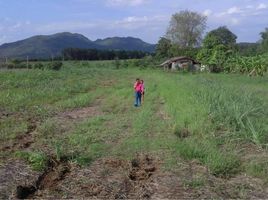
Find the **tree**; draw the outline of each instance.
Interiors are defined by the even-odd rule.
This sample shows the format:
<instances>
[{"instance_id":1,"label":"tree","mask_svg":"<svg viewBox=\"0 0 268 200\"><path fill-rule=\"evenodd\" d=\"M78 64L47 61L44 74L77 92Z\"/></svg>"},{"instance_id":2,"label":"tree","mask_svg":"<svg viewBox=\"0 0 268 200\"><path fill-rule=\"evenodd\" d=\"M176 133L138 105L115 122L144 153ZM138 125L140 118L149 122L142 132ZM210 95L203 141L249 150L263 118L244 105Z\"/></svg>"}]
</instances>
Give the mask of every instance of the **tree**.
<instances>
[{"instance_id":1,"label":"tree","mask_svg":"<svg viewBox=\"0 0 268 200\"><path fill-rule=\"evenodd\" d=\"M202 38L202 35L206 27L206 25L207 17L200 14L196 12L192 12L187 10L177 13L173 14L166 34L167 38L170 39L173 44L177 44L178 45L182 48L193 47L199 46Z\"/></svg>"},{"instance_id":2,"label":"tree","mask_svg":"<svg viewBox=\"0 0 268 200\"><path fill-rule=\"evenodd\" d=\"M229 48L234 48L236 43L237 36L233 33L225 26L222 26L214 30L210 31L204 39L203 45L211 45L211 43L209 43L209 39L210 41L213 37L213 45L219 45L221 44L228 47Z\"/></svg>"},{"instance_id":3,"label":"tree","mask_svg":"<svg viewBox=\"0 0 268 200\"><path fill-rule=\"evenodd\" d=\"M171 41L168 39L164 37L161 37L156 47L156 56L159 58L165 58L169 56L169 52L172 45L171 46Z\"/></svg>"},{"instance_id":4,"label":"tree","mask_svg":"<svg viewBox=\"0 0 268 200\"><path fill-rule=\"evenodd\" d=\"M265 28L265 31L260 33L262 39L261 42L261 47L262 51L267 52L268 50L268 28Z\"/></svg>"},{"instance_id":5,"label":"tree","mask_svg":"<svg viewBox=\"0 0 268 200\"><path fill-rule=\"evenodd\" d=\"M203 41L202 49L199 52L197 56L198 60L202 62L202 64L209 65L212 72L219 72L223 70L224 64L226 61L230 56L234 50L236 42L236 35L234 34L228 29L224 26L223 26L209 32L205 37Z\"/></svg>"}]
</instances>

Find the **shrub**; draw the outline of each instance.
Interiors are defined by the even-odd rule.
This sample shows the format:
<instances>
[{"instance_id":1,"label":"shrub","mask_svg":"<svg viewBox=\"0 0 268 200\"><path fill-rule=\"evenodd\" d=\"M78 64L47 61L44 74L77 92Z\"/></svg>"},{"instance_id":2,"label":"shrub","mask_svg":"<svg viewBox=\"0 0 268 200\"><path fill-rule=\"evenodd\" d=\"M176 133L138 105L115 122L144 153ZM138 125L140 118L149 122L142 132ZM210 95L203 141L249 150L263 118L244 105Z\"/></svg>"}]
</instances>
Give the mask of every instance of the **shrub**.
<instances>
[{"instance_id":1,"label":"shrub","mask_svg":"<svg viewBox=\"0 0 268 200\"><path fill-rule=\"evenodd\" d=\"M5 64L6 68L9 69L14 69L15 68L15 64L11 63L9 63Z\"/></svg>"},{"instance_id":2,"label":"shrub","mask_svg":"<svg viewBox=\"0 0 268 200\"><path fill-rule=\"evenodd\" d=\"M63 64L63 63L59 61L55 61L53 62L52 62L48 65L48 69L52 70L56 70L56 71L60 70Z\"/></svg>"},{"instance_id":3,"label":"shrub","mask_svg":"<svg viewBox=\"0 0 268 200\"><path fill-rule=\"evenodd\" d=\"M38 62L39 63L35 63L33 66L34 69L44 69L44 65L42 63Z\"/></svg>"}]
</instances>

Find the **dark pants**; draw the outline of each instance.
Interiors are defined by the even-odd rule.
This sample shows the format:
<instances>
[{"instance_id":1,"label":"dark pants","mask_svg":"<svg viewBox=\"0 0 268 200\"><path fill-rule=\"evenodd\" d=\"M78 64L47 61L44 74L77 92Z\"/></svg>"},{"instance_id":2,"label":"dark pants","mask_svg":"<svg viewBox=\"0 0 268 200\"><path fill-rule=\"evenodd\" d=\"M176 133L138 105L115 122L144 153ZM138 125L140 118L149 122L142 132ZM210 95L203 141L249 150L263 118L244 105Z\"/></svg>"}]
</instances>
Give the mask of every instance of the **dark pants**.
<instances>
[{"instance_id":1,"label":"dark pants","mask_svg":"<svg viewBox=\"0 0 268 200\"><path fill-rule=\"evenodd\" d=\"M136 107L141 105L141 92L135 92L135 104L134 104Z\"/></svg>"}]
</instances>

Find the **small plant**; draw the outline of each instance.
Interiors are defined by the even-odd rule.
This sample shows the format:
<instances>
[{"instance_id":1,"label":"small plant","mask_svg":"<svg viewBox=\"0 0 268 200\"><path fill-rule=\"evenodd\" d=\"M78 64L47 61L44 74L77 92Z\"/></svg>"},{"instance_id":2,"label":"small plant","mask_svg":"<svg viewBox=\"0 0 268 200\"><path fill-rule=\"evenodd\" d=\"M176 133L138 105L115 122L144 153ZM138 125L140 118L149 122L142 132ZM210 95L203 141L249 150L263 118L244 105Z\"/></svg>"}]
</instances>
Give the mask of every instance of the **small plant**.
<instances>
[{"instance_id":1,"label":"small plant","mask_svg":"<svg viewBox=\"0 0 268 200\"><path fill-rule=\"evenodd\" d=\"M25 152L19 151L18 153L17 151L15 155L20 158L26 159L30 164L33 169L33 170L40 171L44 170L46 166L47 160L47 158L43 152Z\"/></svg>"},{"instance_id":2,"label":"small plant","mask_svg":"<svg viewBox=\"0 0 268 200\"><path fill-rule=\"evenodd\" d=\"M42 63L38 62L39 63L35 63L33 66L34 69L44 69L44 65Z\"/></svg>"},{"instance_id":3,"label":"small plant","mask_svg":"<svg viewBox=\"0 0 268 200\"><path fill-rule=\"evenodd\" d=\"M59 61L53 61L55 62L51 62L48 66L48 69L52 70L56 70L56 71L60 70L63 65L63 63Z\"/></svg>"},{"instance_id":4,"label":"small plant","mask_svg":"<svg viewBox=\"0 0 268 200\"><path fill-rule=\"evenodd\" d=\"M186 138L190 136L190 132L187 126L183 127L178 126L180 125L175 124L173 128L173 133L178 137L181 139Z\"/></svg>"},{"instance_id":5,"label":"small plant","mask_svg":"<svg viewBox=\"0 0 268 200\"><path fill-rule=\"evenodd\" d=\"M114 61L115 68L118 69L119 69L121 64L119 59L117 57Z\"/></svg>"}]
</instances>

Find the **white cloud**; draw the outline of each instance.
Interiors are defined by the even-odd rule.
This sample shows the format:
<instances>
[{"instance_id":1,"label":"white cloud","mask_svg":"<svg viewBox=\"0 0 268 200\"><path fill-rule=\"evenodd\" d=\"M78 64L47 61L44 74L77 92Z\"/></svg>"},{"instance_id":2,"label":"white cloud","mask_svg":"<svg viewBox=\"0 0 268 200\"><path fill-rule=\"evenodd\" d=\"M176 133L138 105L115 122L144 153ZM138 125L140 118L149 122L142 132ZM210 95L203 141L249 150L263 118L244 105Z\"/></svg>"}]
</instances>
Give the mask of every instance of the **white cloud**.
<instances>
[{"instance_id":1,"label":"white cloud","mask_svg":"<svg viewBox=\"0 0 268 200\"><path fill-rule=\"evenodd\" d=\"M106 1L108 6L138 6L144 4L148 2L148 0L108 0Z\"/></svg>"},{"instance_id":2,"label":"white cloud","mask_svg":"<svg viewBox=\"0 0 268 200\"><path fill-rule=\"evenodd\" d=\"M235 6L230 8L229 8L226 13L229 14L234 14L241 13L241 11L242 13L241 8Z\"/></svg>"},{"instance_id":3,"label":"white cloud","mask_svg":"<svg viewBox=\"0 0 268 200\"><path fill-rule=\"evenodd\" d=\"M111 24L114 27L129 29L133 29L147 28L155 28L158 26L163 26L163 23L168 22L169 18L169 16L157 15L155 16L149 16L151 17L145 16L141 17L133 16L127 17L121 20L119 20Z\"/></svg>"},{"instance_id":4,"label":"white cloud","mask_svg":"<svg viewBox=\"0 0 268 200\"><path fill-rule=\"evenodd\" d=\"M268 6L266 4L262 3L260 3L257 7L257 8L255 9L260 10L268 8Z\"/></svg>"},{"instance_id":5,"label":"white cloud","mask_svg":"<svg viewBox=\"0 0 268 200\"><path fill-rule=\"evenodd\" d=\"M202 14L206 16L211 16L212 15L212 11L210 9L206 9Z\"/></svg>"}]
</instances>

